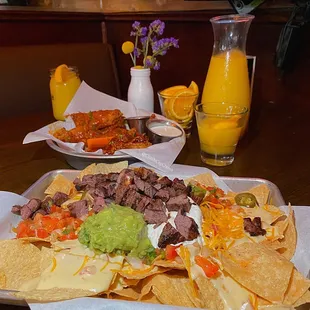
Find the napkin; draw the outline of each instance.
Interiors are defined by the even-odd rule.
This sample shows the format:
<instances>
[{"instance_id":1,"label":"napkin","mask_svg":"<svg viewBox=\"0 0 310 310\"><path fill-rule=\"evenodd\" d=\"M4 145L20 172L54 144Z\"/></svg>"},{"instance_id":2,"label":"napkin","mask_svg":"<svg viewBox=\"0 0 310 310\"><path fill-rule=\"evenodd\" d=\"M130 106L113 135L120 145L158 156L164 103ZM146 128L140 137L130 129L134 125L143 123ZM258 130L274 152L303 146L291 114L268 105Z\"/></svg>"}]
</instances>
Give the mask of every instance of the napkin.
<instances>
[{"instance_id":1,"label":"napkin","mask_svg":"<svg viewBox=\"0 0 310 310\"><path fill-rule=\"evenodd\" d=\"M72 100L65 111L65 115L80 112L86 112L100 110L109 110L118 109L123 113L125 117L142 116L151 115L147 111L138 109L131 103L121 100L98 91L92 88L83 81ZM115 154L127 154L140 160L148 164L153 167L165 172L173 170L171 166L183 147L186 141L185 135L182 128L183 133L182 137L175 138L168 142L159 144L156 144L144 149L124 149L116 152ZM48 125L33 132L28 133L24 139L23 144L46 140L53 140L62 148L73 153L86 153L101 156L103 155L102 149L95 152L85 152L83 149L84 143L65 143L57 139L50 134L50 130L55 130L64 127L68 130L75 127L74 123L69 116L65 121L58 121ZM156 114L156 117L160 119L166 119L162 116Z\"/></svg>"}]
</instances>

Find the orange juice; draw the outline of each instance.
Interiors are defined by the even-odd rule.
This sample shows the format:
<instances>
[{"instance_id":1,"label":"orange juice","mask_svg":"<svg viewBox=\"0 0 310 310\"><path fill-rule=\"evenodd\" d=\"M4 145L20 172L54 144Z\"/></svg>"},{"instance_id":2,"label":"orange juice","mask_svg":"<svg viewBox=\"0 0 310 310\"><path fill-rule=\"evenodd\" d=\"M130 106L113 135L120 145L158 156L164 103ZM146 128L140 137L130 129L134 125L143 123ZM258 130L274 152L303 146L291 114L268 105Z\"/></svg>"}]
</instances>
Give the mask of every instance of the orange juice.
<instances>
[{"instance_id":1,"label":"orange juice","mask_svg":"<svg viewBox=\"0 0 310 310\"><path fill-rule=\"evenodd\" d=\"M50 91L52 100L53 112L55 119L60 120L64 120L64 113L68 105L72 99L75 94L81 83L77 70L69 67L69 71L64 74L62 78L55 78L55 70L51 71L50 87Z\"/></svg>"},{"instance_id":2,"label":"orange juice","mask_svg":"<svg viewBox=\"0 0 310 310\"><path fill-rule=\"evenodd\" d=\"M227 155L234 154L235 149L239 139L242 127L238 124L238 120L235 118L224 120L219 119L210 117L211 118L206 118L197 123L201 150L202 151L208 154L221 155Z\"/></svg>"},{"instance_id":3,"label":"orange juice","mask_svg":"<svg viewBox=\"0 0 310 310\"><path fill-rule=\"evenodd\" d=\"M212 56L209 67L204 87L202 98L202 102L205 106L209 103L223 103L223 102L249 108L250 104L250 86L248 74L247 59L245 54L241 51L237 49L232 49L232 50L214 55Z\"/></svg>"}]
</instances>

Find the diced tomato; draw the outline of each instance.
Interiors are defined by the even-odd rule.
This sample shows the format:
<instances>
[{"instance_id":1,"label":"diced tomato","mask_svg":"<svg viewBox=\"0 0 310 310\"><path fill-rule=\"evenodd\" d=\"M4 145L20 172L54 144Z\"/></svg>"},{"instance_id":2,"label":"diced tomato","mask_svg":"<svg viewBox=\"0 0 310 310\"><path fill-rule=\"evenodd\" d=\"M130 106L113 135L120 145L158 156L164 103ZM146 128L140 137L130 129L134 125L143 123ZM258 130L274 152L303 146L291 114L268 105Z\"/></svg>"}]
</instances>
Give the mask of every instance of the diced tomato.
<instances>
[{"instance_id":1,"label":"diced tomato","mask_svg":"<svg viewBox=\"0 0 310 310\"><path fill-rule=\"evenodd\" d=\"M196 256L195 257L195 261L199 267L200 266L203 270L204 272L207 277L212 277L218 272L219 268L219 266L215 264L206 258L199 255L198 255Z\"/></svg>"},{"instance_id":2,"label":"diced tomato","mask_svg":"<svg viewBox=\"0 0 310 310\"><path fill-rule=\"evenodd\" d=\"M166 259L169 260L174 260L177 256L178 255L176 251L176 249L180 246L167 245L166 248Z\"/></svg>"},{"instance_id":3,"label":"diced tomato","mask_svg":"<svg viewBox=\"0 0 310 310\"><path fill-rule=\"evenodd\" d=\"M17 228L17 238L32 237L36 236L35 235L35 231L30 227L31 221L27 220L24 221L19 223L18 227Z\"/></svg>"},{"instance_id":4,"label":"diced tomato","mask_svg":"<svg viewBox=\"0 0 310 310\"><path fill-rule=\"evenodd\" d=\"M71 216L71 215L70 211L64 210L63 210L61 214L62 216L62 218L67 218Z\"/></svg>"},{"instance_id":5,"label":"diced tomato","mask_svg":"<svg viewBox=\"0 0 310 310\"><path fill-rule=\"evenodd\" d=\"M57 225L59 221L57 218L53 218L48 216L44 216L42 219L42 228L46 229L46 231L50 233L57 228Z\"/></svg>"},{"instance_id":6,"label":"diced tomato","mask_svg":"<svg viewBox=\"0 0 310 310\"><path fill-rule=\"evenodd\" d=\"M78 237L74 232L70 232L70 233L64 235L60 235L58 238L59 241L72 240L77 239Z\"/></svg>"},{"instance_id":7,"label":"diced tomato","mask_svg":"<svg viewBox=\"0 0 310 310\"><path fill-rule=\"evenodd\" d=\"M37 236L38 238L42 238L43 239L48 237L49 235L49 233L44 229L40 228L35 232L37 232Z\"/></svg>"},{"instance_id":8,"label":"diced tomato","mask_svg":"<svg viewBox=\"0 0 310 310\"><path fill-rule=\"evenodd\" d=\"M51 213L55 213L61 211L61 208L57 207L59 206L53 205L52 204L50 211Z\"/></svg>"}]
</instances>

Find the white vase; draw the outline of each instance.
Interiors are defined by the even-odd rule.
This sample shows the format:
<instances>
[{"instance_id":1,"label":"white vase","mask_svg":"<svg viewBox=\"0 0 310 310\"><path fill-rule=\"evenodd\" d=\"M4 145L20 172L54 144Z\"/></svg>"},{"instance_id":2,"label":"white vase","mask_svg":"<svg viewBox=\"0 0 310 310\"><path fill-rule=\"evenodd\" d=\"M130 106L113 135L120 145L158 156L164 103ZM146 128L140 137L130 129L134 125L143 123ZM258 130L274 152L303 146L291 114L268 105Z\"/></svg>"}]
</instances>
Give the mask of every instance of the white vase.
<instances>
[{"instance_id":1,"label":"white vase","mask_svg":"<svg viewBox=\"0 0 310 310\"><path fill-rule=\"evenodd\" d=\"M131 81L128 90L128 101L134 104L138 109L142 109L146 110L150 112L154 112L154 94L153 89L150 78L150 74L151 72L149 68L143 69L139 69L131 68L130 72L131 74Z\"/></svg>"}]
</instances>

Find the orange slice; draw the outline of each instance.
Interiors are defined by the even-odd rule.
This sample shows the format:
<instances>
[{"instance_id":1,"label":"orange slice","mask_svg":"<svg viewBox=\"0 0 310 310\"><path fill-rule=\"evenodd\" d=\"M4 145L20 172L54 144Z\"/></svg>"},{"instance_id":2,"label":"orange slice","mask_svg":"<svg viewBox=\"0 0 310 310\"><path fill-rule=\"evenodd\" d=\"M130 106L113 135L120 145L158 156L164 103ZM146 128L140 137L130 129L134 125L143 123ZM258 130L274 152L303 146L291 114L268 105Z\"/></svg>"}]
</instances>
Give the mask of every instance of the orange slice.
<instances>
[{"instance_id":1,"label":"orange slice","mask_svg":"<svg viewBox=\"0 0 310 310\"><path fill-rule=\"evenodd\" d=\"M188 88L187 87L183 85L176 85L178 86L174 86L167 88L160 92L161 95L166 96L172 96L178 91L184 89Z\"/></svg>"},{"instance_id":2,"label":"orange slice","mask_svg":"<svg viewBox=\"0 0 310 310\"><path fill-rule=\"evenodd\" d=\"M193 81L192 81L188 88L188 89L192 90L195 94L199 94L199 89L197 84Z\"/></svg>"},{"instance_id":3,"label":"orange slice","mask_svg":"<svg viewBox=\"0 0 310 310\"><path fill-rule=\"evenodd\" d=\"M194 109L194 104L196 99L196 95L193 91L186 88L187 89L182 89L178 91L175 93L173 98L169 99L169 101L168 108L171 115L178 120L184 120L189 119L192 117Z\"/></svg>"},{"instance_id":4,"label":"orange slice","mask_svg":"<svg viewBox=\"0 0 310 310\"><path fill-rule=\"evenodd\" d=\"M55 76L55 81L58 83L63 83L68 81L74 74L69 68L67 65L63 64L56 68L54 78Z\"/></svg>"}]
</instances>

